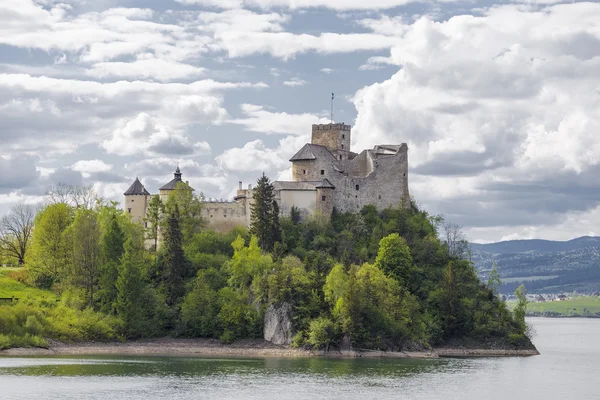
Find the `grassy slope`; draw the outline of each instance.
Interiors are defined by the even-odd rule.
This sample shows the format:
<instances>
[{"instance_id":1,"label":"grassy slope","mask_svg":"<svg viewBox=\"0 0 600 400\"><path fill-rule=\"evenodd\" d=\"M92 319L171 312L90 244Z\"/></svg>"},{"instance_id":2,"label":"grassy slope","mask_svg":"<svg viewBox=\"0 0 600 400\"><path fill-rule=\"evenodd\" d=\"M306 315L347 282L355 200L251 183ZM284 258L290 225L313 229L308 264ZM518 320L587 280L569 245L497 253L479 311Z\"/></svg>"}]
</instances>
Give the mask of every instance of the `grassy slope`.
<instances>
[{"instance_id":1,"label":"grassy slope","mask_svg":"<svg viewBox=\"0 0 600 400\"><path fill-rule=\"evenodd\" d=\"M581 316L600 315L600 297L578 297L578 298L562 301L555 301L540 303L528 303L527 308L527 313L530 314L557 313L563 316ZM512 310L516 304L516 302L508 302L507 306ZM588 313L584 315L584 309L587 309Z\"/></svg>"},{"instance_id":2,"label":"grassy slope","mask_svg":"<svg viewBox=\"0 0 600 400\"><path fill-rule=\"evenodd\" d=\"M31 296L39 298L56 299L56 295L50 291L38 289L30 286L15 279L14 279L20 272L22 268L4 268L0 267L0 298L6 298L10 297L21 298L28 296Z\"/></svg>"}]
</instances>

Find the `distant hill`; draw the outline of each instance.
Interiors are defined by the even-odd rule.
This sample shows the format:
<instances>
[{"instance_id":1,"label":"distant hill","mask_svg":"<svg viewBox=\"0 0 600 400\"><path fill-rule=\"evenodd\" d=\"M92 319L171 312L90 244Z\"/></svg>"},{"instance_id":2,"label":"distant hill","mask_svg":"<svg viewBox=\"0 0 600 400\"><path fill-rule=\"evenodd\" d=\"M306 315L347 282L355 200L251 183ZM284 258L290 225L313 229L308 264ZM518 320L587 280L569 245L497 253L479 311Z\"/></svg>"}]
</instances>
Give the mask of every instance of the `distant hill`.
<instances>
[{"instance_id":1,"label":"distant hill","mask_svg":"<svg viewBox=\"0 0 600 400\"><path fill-rule=\"evenodd\" d=\"M577 291L582 292L592 292L600 290L600 237L593 237L586 236L567 241L531 240L520 240L508 241L486 244L470 244L473 261L482 279L486 280L495 260L504 284L501 290L504 293L511 293L523 282L530 293L553 293Z\"/></svg>"},{"instance_id":2,"label":"distant hill","mask_svg":"<svg viewBox=\"0 0 600 400\"><path fill-rule=\"evenodd\" d=\"M578 238L567 241L554 241L537 239L527 240L515 240L484 244L470 243L471 249L491 253L513 253L536 252L544 253L565 251L581 249L587 247L600 246L600 237L583 236Z\"/></svg>"}]
</instances>

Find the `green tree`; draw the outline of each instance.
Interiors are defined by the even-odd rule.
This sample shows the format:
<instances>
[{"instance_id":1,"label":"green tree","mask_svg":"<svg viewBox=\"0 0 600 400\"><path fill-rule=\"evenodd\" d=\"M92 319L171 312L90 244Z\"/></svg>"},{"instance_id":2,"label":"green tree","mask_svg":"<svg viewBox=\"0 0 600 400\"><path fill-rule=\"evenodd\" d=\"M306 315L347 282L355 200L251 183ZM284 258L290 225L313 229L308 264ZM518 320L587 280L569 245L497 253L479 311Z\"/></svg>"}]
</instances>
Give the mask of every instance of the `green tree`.
<instances>
[{"instance_id":1,"label":"green tree","mask_svg":"<svg viewBox=\"0 0 600 400\"><path fill-rule=\"evenodd\" d=\"M527 304L526 291L525 286L522 284L516 289L515 294L518 302L516 306L513 311L514 318L519 327L523 333L526 331L527 326L525 321L525 317Z\"/></svg>"},{"instance_id":2,"label":"green tree","mask_svg":"<svg viewBox=\"0 0 600 400\"><path fill-rule=\"evenodd\" d=\"M216 293L211 287L203 272L199 271L190 291L185 297L183 302L181 311L182 333L187 336L198 337L214 337L218 338L221 334L218 319L220 308L219 300Z\"/></svg>"},{"instance_id":3,"label":"green tree","mask_svg":"<svg viewBox=\"0 0 600 400\"><path fill-rule=\"evenodd\" d=\"M116 284L119 273L119 266L121 263L121 258L125 250L125 234L118 221L117 216L113 214L102 238L102 265L100 271L99 282L98 301L102 312L110 314L115 313L115 301L117 297L117 291Z\"/></svg>"},{"instance_id":4,"label":"green tree","mask_svg":"<svg viewBox=\"0 0 600 400\"><path fill-rule=\"evenodd\" d=\"M493 295L498 295L500 287L501 287L502 283L499 272L498 271L497 264L494 260L492 267L492 269L488 278L487 287L495 294Z\"/></svg>"},{"instance_id":5,"label":"green tree","mask_svg":"<svg viewBox=\"0 0 600 400\"><path fill-rule=\"evenodd\" d=\"M229 286L243 291L249 289L256 276L258 279L273 268L273 261L271 255L262 253L258 245L258 239L252 235L249 245L245 247L244 239L239 235L232 244L234 250L234 254L231 260L227 263L225 267L230 276L228 280Z\"/></svg>"},{"instance_id":6,"label":"green tree","mask_svg":"<svg viewBox=\"0 0 600 400\"><path fill-rule=\"evenodd\" d=\"M93 308L98 282L101 259L101 231L97 220L97 216L95 211L83 208L78 208L72 226L73 256L73 267L71 279L75 286L83 289L85 294L86 301L89 307Z\"/></svg>"},{"instance_id":7,"label":"green tree","mask_svg":"<svg viewBox=\"0 0 600 400\"><path fill-rule=\"evenodd\" d=\"M159 195L154 195L148 205L145 221L147 223L146 234L146 238L153 241L153 251L156 252L158 247L159 230L161 223L161 219L165 211L164 205L161 200Z\"/></svg>"},{"instance_id":8,"label":"green tree","mask_svg":"<svg viewBox=\"0 0 600 400\"><path fill-rule=\"evenodd\" d=\"M115 284L116 292L115 307L117 315L124 321L127 337L132 338L143 336L148 327L148 322L145 311L145 292L146 284L144 283L142 271L144 264L144 250L142 241L130 238L125 244L124 254L122 258L122 262L118 270L118 276Z\"/></svg>"},{"instance_id":9,"label":"green tree","mask_svg":"<svg viewBox=\"0 0 600 400\"><path fill-rule=\"evenodd\" d=\"M162 255L161 261L162 267L162 281L164 286L166 302L170 306L177 304L184 294L185 290L184 284L187 271L187 265L183 249L183 237L181 227L179 209L176 203L171 209L167 218L164 231Z\"/></svg>"},{"instance_id":10,"label":"green tree","mask_svg":"<svg viewBox=\"0 0 600 400\"><path fill-rule=\"evenodd\" d=\"M186 182L178 182L174 190L169 195L165 207L167 213L171 213L176 206L178 210L180 224L180 228L182 233L182 242L184 245L188 244L195 234L199 233L205 224L201 214L203 206L202 200L202 196L195 196L191 187Z\"/></svg>"},{"instance_id":11,"label":"green tree","mask_svg":"<svg viewBox=\"0 0 600 400\"><path fill-rule=\"evenodd\" d=\"M393 233L381 239L379 243L379 250L374 265L390 276L395 278L411 289L416 289L416 279L415 275L416 269L413 264L413 260L410 249L403 238L398 233Z\"/></svg>"},{"instance_id":12,"label":"green tree","mask_svg":"<svg viewBox=\"0 0 600 400\"><path fill-rule=\"evenodd\" d=\"M279 208L275 199L274 187L270 182L268 177L264 174L258 179L257 184L253 192L253 196L254 202L251 206L251 222L250 233L258 238L259 246L265 251L269 251L273 249L275 242L281 241L281 229L279 223Z\"/></svg>"},{"instance_id":13,"label":"green tree","mask_svg":"<svg viewBox=\"0 0 600 400\"><path fill-rule=\"evenodd\" d=\"M59 284L67 278L72 261L72 246L71 239L66 230L73 221L73 208L63 203L49 205L38 213L35 220L30 249L27 255L27 261L30 280L37 286L49 288L55 284Z\"/></svg>"}]
</instances>

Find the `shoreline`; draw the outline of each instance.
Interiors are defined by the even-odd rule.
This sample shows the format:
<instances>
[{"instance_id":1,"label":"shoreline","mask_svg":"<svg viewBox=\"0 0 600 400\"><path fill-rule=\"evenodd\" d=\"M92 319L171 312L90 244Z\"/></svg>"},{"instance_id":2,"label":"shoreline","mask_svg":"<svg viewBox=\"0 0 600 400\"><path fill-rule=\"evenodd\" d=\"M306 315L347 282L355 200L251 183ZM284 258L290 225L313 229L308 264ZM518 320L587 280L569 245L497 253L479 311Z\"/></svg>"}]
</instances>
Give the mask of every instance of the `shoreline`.
<instances>
[{"instance_id":1,"label":"shoreline","mask_svg":"<svg viewBox=\"0 0 600 400\"><path fill-rule=\"evenodd\" d=\"M439 348L428 351L406 351L394 352L371 350L333 350L328 352L293 348L285 346L280 346L261 340L249 340L239 341L232 344L225 344L213 339L170 339L163 339L103 343L95 342L73 343L64 343L51 341L49 348L15 348L0 350L0 356L42 356L83 355L93 356L110 355L145 356L191 356L195 357L208 356L213 356L262 358L267 357L292 358L322 357L327 358L400 358L415 359L457 357L521 357L532 356L541 354L535 349L480 349L458 348Z\"/></svg>"}]
</instances>

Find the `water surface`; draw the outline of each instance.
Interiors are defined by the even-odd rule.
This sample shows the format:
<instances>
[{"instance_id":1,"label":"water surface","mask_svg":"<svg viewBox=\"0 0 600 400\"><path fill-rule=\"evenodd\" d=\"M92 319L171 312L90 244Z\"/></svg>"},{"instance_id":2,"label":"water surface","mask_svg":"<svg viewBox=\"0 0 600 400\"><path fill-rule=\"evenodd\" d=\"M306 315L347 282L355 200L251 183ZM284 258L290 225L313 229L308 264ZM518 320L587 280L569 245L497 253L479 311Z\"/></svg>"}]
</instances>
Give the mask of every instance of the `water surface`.
<instances>
[{"instance_id":1,"label":"water surface","mask_svg":"<svg viewBox=\"0 0 600 400\"><path fill-rule=\"evenodd\" d=\"M537 334L533 341L543 355L524 358L437 359L415 360L372 359L329 359L311 358L289 359L237 359L170 357L0 357L0 399L162 399L361 399L477 400L558 399L600 400L600 319L554 319L532 318Z\"/></svg>"}]
</instances>

